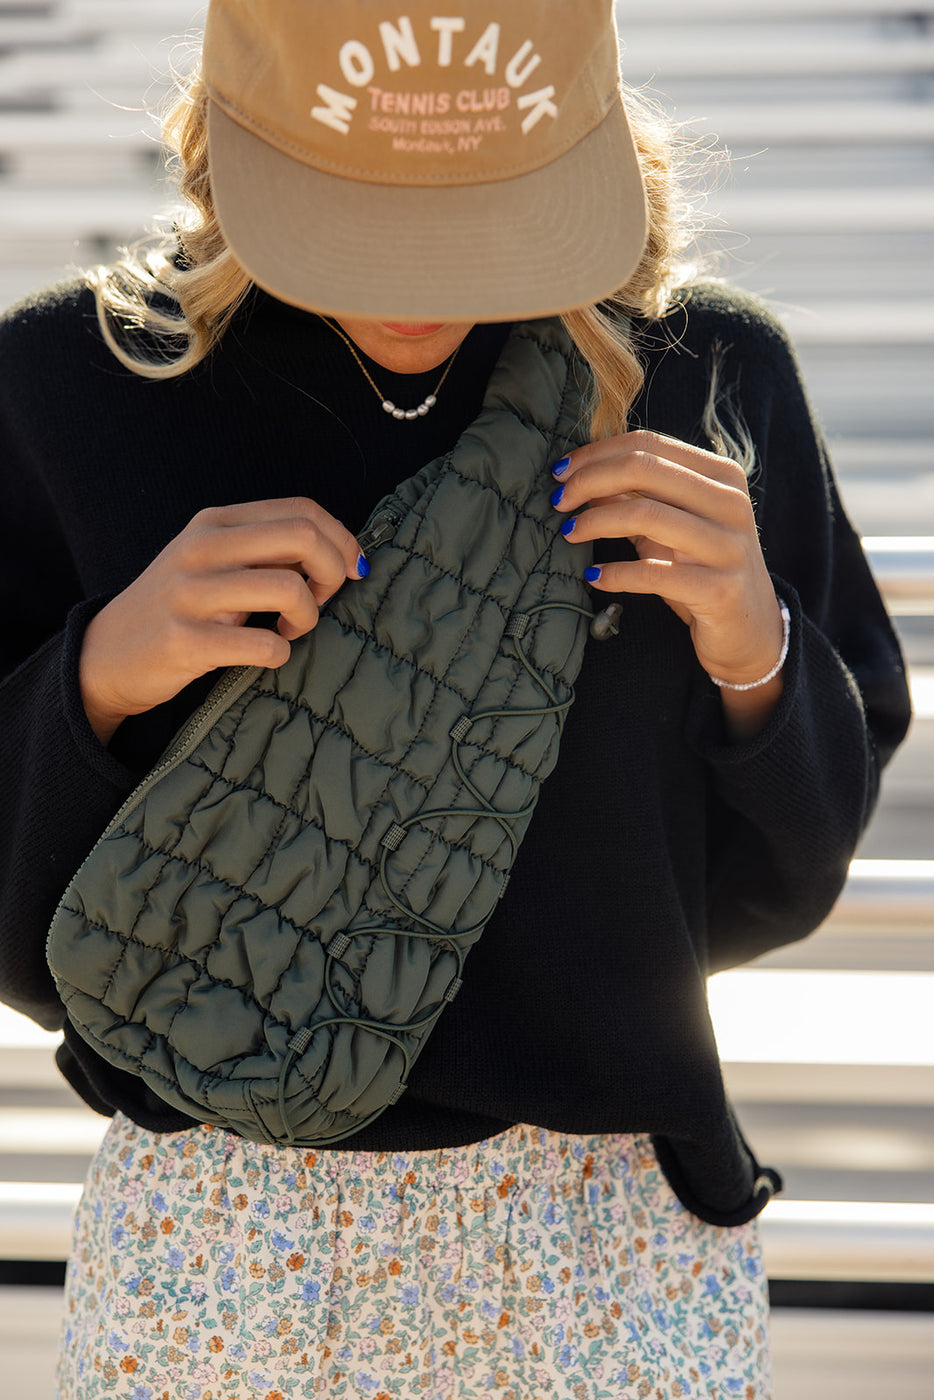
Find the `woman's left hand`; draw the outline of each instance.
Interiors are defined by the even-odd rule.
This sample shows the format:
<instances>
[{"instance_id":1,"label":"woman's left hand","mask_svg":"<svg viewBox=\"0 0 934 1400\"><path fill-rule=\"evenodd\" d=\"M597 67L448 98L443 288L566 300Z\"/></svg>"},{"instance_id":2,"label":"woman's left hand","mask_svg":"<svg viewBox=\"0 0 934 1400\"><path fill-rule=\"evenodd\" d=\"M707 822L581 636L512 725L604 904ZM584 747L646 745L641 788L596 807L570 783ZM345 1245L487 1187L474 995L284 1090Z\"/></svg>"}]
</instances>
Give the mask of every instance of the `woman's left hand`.
<instances>
[{"instance_id":1,"label":"woman's left hand","mask_svg":"<svg viewBox=\"0 0 934 1400\"><path fill-rule=\"evenodd\" d=\"M708 673L738 685L758 680L772 668L783 644L780 609L761 551L745 475L738 463L661 434L639 430L584 446L559 463L555 475L561 486L551 500L568 518L563 528L570 544L604 538L629 538L639 558L608 563L587 572L592 586L605 591L658 594L688 626L699 662ZM763 693L723 691L724 703L747 711L749 702L738 697L756 696L756 709L771 708L781 691L780 676Z\"/></svg>"}]
</instances>

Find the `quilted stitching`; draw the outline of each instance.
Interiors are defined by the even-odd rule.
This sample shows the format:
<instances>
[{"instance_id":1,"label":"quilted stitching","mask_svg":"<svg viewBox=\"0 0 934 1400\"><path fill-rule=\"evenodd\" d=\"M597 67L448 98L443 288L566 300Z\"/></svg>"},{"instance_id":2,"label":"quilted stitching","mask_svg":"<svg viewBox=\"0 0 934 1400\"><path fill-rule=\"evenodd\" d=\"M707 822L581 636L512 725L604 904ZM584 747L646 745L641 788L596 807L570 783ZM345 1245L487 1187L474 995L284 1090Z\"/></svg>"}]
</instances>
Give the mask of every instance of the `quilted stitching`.
<instances>
[{"instance_id":1,"label":"quilted stitching","mask_svg":"<svg viewBox=\"0 0 934 1400\"><path fill-rule=\"evenodd\" d=\"M103 1057L144 1077L161 1097L190 1114L262 1141L337 1142L395 1102L436 1018L457 992L466 955L499 899L542 781L553 765L585 632L584 554L561 541L549 499L551 462L586 436L567 336L555 321L514 330L490 384L483 410L454 451L398 488L402 518L394 537L372 553L370 578L340 593L282 669L259 673L196 746L125 807L71 884L49 934L49 961L72 1022ZM518 611L530 618L521 642L510 635L509 618Z\"/></svg>"}]
</instances>

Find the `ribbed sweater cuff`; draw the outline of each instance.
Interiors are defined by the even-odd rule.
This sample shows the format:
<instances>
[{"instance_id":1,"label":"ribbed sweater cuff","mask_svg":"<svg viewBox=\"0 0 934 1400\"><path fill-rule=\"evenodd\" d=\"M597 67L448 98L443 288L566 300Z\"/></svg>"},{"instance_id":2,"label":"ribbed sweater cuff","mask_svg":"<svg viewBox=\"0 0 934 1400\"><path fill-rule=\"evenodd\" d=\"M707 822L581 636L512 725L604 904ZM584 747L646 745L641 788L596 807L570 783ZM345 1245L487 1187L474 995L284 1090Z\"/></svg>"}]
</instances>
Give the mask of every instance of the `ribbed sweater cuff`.
<instances>
[{"instance_id":1,"label":"ribbed sweater cuff","mask_svg":"<svg viewBox=\"0 0 934 1400\"><path fill-rule=\"evenodd\" d=\"M782 669L783 689L777 704L763 727L749 739L737 741L728 736L724 720L721 693L713 683L704 679L688 719L688 736L696 751L707 761L715 766L739 768L766 753L781 736L798 706L801 684L803 628L804 622L799 598L793 587L779 579L772 578L776 593L787 603L791 619L788 655Z\"/></svg>"},{"instance_id":2,"label":"ribbed sweater cuff","mask_svg":"<svg viewBox=\"0 0 934 1400\"><path fill-rule=\"evenodd\" d=\"M87 767L100 779L118 791L128 795L138 783L140 776L120 761L98 739L91 727L82 702L79 679L79 663L85 632L91 620L110 600L110 596L99 596L74 606L68 615L64 633L60 675L62 711L76 751Z\"/></svg>"}]
</instances>

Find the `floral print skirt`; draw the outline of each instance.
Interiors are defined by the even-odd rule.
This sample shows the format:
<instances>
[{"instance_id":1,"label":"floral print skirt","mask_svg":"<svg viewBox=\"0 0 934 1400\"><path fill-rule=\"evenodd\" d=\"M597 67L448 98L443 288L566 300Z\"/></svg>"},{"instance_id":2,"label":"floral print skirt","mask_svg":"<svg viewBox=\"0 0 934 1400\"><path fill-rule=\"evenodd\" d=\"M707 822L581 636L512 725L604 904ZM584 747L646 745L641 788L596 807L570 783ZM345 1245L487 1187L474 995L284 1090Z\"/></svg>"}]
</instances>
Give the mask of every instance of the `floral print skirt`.
<instances>
[{"instance_id":1,"label":"floral print skirt","mask_svg":"<svg viewBox=\"0 0 934 1400\"><path fill-rule=\"evenodd\" d=\"M576 1400L769 1399L767 1295L756 1226L714 1228L688 1213L667 1185L647 1137L580 1137L520 1126L469 1147L388 1153L267 1147L206 1126L174 1134L150 1133L117 1114L91 1167L76 1219L59 1370L59 1400L235 1400L352 1397L368 1400Z\"/></svg>"}]
</instances>

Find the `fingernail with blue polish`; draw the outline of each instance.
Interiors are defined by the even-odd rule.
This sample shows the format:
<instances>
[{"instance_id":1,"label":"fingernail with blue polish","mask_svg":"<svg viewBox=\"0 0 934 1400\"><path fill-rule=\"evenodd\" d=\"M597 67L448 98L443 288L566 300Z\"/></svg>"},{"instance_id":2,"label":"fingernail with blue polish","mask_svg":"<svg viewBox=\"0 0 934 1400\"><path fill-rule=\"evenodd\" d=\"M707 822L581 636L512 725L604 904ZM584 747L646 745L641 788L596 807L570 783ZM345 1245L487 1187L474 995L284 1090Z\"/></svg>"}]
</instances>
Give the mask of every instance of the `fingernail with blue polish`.
<instances>
[{"instance_id":1,"label":"fingernail with blue polish","mask_svg":"<svg viewBox=\"0 0 934 1400\"><path fill-rule=\"evenodd\" d=\"M566 489L564 485L560 485L550 496L550 502L554 508L559 506Z\"/></svg>"},{"instance_id":2,"label":"fingernail with blue polish","mask_svg":"<svg viewBox=\"0 0 934 1400\"><path fill-rule=\"evenodd\" d=\"M552 468L552 474L556 477L560 477L564 475L568 469L570 464L570 456L565 456L558 461Z\"/></svg>"},{"instance_id":3,"label":"fingernail with blue polish","mask_svg":"<svg viewBox=\"0 0 934 1400\"><path fill-rule=\"evenodd\" d=\"M370 565L362 554L358 556L357 565L357 571L358 579L363 579L370 573Z\"/></svg>"},{"instance_id":4,"label":"fingernail with blue polish","mask_svg":"<svg viewBox=\"0 0 934 1400\"><path fill-rule=\"evenodd\" d=\"M572 517L572 518L564 522L561 528L562 535L566 537L570 535L574 528L577 522L577 517Z\"/></svg>"},{"instance_id":5,"label":"fingernail with blue polish","mask_svg":"<svg viewBox=\"0 0 934 1400\"><path fill-rule=\"evenodd\" d=\"M584 572L584 578L589 583L594 583L600 580L602 572L602 567L592 565L587 567Z\"/></svg>"}]
</instances>

